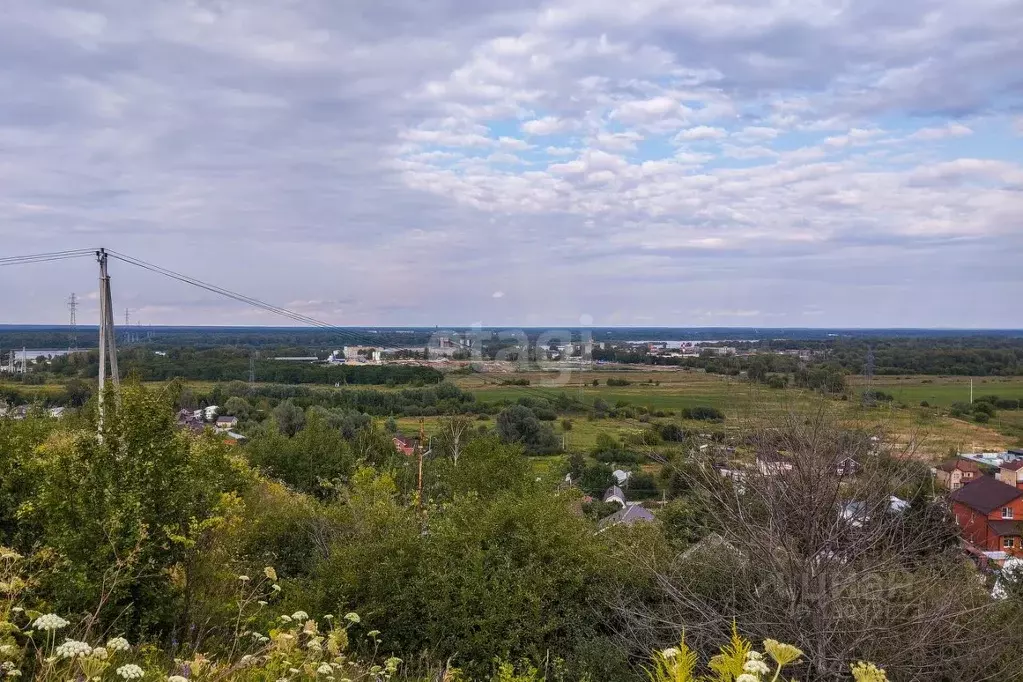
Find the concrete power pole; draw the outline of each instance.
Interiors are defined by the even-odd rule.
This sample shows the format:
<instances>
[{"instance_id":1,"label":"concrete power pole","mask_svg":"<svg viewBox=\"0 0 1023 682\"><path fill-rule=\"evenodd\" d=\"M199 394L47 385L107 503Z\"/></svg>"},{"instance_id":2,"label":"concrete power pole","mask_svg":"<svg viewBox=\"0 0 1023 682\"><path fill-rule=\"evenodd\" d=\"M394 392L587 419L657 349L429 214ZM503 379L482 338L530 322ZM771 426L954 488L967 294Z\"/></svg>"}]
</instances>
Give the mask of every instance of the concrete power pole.
<instances>
[{"instance_id":1,"label":"concrete power pole","mask_svg":"<svg viewBox=\"0 0 1023 682\"><path fill-rule=\"evenodd\" d=\"M99 249L96 254L100 269L100 289L99 293L100 303L99 352L99 383L98 402L99 414L98 425L101 433L103 425L106 380L107 370L106 360L109 352L110 372L115 391L119 393L119 377L113 319L113 312L110 289L110 278L108 272L108 255L105 249Z\"/></svg>"}]
</instances>

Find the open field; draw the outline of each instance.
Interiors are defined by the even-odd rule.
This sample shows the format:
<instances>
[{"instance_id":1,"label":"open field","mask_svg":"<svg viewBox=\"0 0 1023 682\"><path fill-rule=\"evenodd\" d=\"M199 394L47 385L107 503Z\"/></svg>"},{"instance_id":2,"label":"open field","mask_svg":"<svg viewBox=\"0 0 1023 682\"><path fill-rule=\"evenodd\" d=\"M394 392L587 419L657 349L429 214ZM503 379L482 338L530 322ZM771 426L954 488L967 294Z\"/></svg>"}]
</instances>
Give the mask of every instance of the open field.
<instances>
[{"instance_id":1,"label":"open field","mask_svg":"<svg viewBox=\"0 0 1023 682\"><path fill-rule=\"evenodd\" d=\"M873 384L876 389L892 394L897 401L910 405L919 405L921 401L927 401L930 405L946 407L955 402L970 402L970 377L936 377L914 376L896 377L884 376L875 378ZM980 377L973 379L975 397L990 395L1023 401L1023 377ZM865 380L861 377L849 377L849 383L855 390L865 389Z\"/></svg>"},{"instance_id":2,"label":"open field","mask_svg":"<svg viewBox=\"0 0 1023 682\"><path fill-rule=\"evenodd\" d=\"M850 426L882 430L922 460L942 459L951 451L995 451L1023 443L1023 411L1002 411L988 424L982 425L948 417L942 411L954 402L969 399L969 377L877 377L873 387L892 394L907 407L885 406L862 408L855 399L840 400L797 389L771 389L731 377L673 369L621 371L609 370L574 373L563 386L546 386L552 376L538 373L491 376L477 375L454 378L461 388L474 392L482 400L515 400L524 396L555 398L561 392L590 404L599 397L612 406L621 401L632 406L678 413L682 408L703 405L719 407L727 416L724 428L737 431L746 423L814 406L824 401ZM589 449L602 431L616 435L647 427L636 420L601 420L594 422L576 418L568 449ZM975 394L1023 399L1023 378L987 378L974 379ZM855 397L866 386L860 377L849 377L850 391ZM509 386L499 383L510 378L530 379L531 386ZM630 380L631 386L607 387L607 378ZM707 426L693 421L689 427L707 430ZM932 407L918 407L925 399Z\"/></svg>"}]
</instances>

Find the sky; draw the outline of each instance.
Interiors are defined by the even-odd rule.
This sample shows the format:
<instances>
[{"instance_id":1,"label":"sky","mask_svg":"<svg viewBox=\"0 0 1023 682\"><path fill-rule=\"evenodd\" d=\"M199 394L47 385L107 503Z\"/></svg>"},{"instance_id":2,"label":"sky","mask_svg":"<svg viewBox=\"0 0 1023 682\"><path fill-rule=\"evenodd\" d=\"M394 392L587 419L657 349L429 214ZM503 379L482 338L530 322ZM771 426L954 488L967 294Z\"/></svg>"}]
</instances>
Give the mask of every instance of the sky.
<instances>
[{"instance_id":1,"label":"sky","mask_svg":"<svg viewBox=\"0 0 1023 682\"><path fill-rule=\"evenodd\" d=\"M1023 320L1023 0L346 0L5 0L0 19L0 257L103 246L338 325L552 325L1021 328ZM293 324L282 318L122 263L111 262L114 308L143 324ZM86 259L0 268L0 323L64 323L72 291L82 300L79 323L97 319L97 264Z\"/></svg>"}]
</instances>

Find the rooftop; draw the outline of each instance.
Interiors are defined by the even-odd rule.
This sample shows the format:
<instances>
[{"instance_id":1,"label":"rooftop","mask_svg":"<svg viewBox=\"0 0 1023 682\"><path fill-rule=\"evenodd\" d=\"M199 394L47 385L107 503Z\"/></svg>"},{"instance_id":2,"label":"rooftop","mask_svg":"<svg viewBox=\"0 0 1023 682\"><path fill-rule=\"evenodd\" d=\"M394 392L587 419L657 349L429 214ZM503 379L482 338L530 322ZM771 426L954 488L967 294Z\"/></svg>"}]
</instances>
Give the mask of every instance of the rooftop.
<instances>
[{"instance_id":1,"label":"rooftop","mask_svg":"<svg viewBox=\"0 0 1023 682\"><path fill-rule=\"evenodd\" d=\"M1023 491L1015 487L1001 482L990 476L983 476L955 491L951 495L951 499L984 514L988 514L1014 500L1023 497Z\"/></svg>"},{"instance_id":2,"label":"rooftop","mask_svg":"<svg viewBox=\"0 0 1023 682\"><path fill-rule=\"evenodd\" d=\"M970 460L959 458L940 463L937 468L942 471L949 473L957 469L961 471L967 472L980 473L980 466L975 462Z\"/></svg>"}]
</instances>

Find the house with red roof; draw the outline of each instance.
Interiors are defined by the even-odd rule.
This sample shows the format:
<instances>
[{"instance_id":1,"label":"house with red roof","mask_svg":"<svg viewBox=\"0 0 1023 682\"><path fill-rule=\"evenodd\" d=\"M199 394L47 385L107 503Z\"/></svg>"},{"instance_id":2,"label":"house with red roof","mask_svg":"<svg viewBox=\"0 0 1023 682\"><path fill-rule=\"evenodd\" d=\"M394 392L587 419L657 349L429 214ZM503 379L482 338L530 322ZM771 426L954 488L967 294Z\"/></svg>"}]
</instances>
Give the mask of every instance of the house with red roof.
<instances>
[{"instance_id":1,"label":"house with red roof","mask_svg":"<svg viewBox=\"0 0 1023 682\"><path fill-rule=\"evenodd\" d=\"M940 485L950 490L957 490L981 476L981 471L978 463L962 458L957 458L938 465L935 470L936 482Z\"/></svg>"},{"instance_id":2,"label":"house with red roof","mask_svg":"<svg viewBox=\"0 0 1023 682\"><path fill-rule=\"evenodd\" d=\"M392 439L393 444L398 452L407 456L411 456L415 454L418 443L415 439L405 437L400 435L396 435Z\"/></svg>"},{"instance_id":3,"label":"house with red roof","mask_svg":"<svg viewBox=\"0 0 1023 682\"><path fill-rule=\"evenodd\" d=\"M1003 552L1009 555L1023 556L1023 489L1008 484L989 476L982 476L952 492L951 496L953 510L965 542L981 552Z\"/></svg>"}]
</instances>

